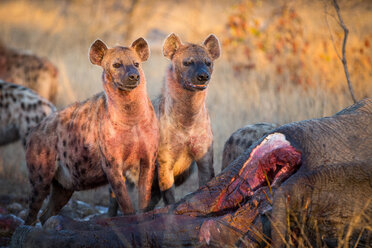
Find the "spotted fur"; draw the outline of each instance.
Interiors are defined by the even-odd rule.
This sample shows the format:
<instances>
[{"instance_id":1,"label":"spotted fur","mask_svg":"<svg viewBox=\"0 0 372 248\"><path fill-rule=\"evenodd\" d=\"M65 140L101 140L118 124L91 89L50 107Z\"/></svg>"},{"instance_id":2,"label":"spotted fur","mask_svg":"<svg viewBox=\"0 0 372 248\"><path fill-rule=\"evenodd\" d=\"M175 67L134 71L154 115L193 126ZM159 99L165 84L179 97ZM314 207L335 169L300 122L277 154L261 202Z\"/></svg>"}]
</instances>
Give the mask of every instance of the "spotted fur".
<instances>
[{"instance_id":1,"label":"spotted fur","mask_svg":"<svg viewBox=\"0 0 372 248\"><path fill-rule=\"evenodd\" d=\"M10 48L7 47L0 42L0 78L6 81L21 85L31 89L38 93L41 96L55 103L58 85L58 70L48 59L39 57L35 55Z\"/></svg>"},{"instance_id":2,"label":"spotted fur","mask_svg":"<svg viewBox=\"0 0 372 248\"><path fill-rule=\"evenodd\" d=\"M78 102L47 117L34 131L28 139L26 157L32 191L26 224L33 224L43 201L48 194L52 184L51 196L47 208L39 218L43 224L50 216L57 214L62 207L67 203L74 191L94 188L109 183L123 212L127 214L135 212L125 185L125 179L133 180L138 187L140 209L146 208L149 202L158 147L159 133L158 124L155 113L146 91L146 81L140 63L147 60L149 53L148 44L141 38L133 42L131 47L121 47L107 48L103 42L98 40L91 46L90 53L91 62L103 68L103 83L104 91L82 102Z\"/></svg>"},{"instance_id":3,"label":"spotted fur","mask_svg":"<svg viewBox=\"0 0 372 248\"><path fill-rule=\"evenodd\" d=\"M247 125L235 131L229 138L225 143L223 151L222 166L222 170L226 168L227 166L244 152L256 141L265 135L271 132L280 125L276 124L270 123L256 123L258 124Z\"/></svg>"},{"instance_id":4,"label":"spotted fur","mask_svg":"<svg viewBox=\"0 0 372 248\"><path fill-rule=\"evenodd\" d=\"M0 145L4 145L21 139L25 143L26 136L33 128L47 116L56 110L53 104L41 97L31 90L22 86L0 80Z\"/></svg>"},{"instance_id":5,"label":"spotted fur","mask_svg":"<svg viewBox=\"0 0 372 248\"><path fill-rule=\"evenodd\" d=\"M172 64L167 71L166 79L161 96L154 104L158 115L160 128L160 139L158 160L159 164L158 169L158 174L160 190L163 192L163 198L166 204L170 204L174 202L174 179L188 169L194 160L198 164L199 185L201 186L214 177L213 158L213 137L210 120L205 101L210 80L210 77L213 71L213 61L219 57L220 53L219 42L215 36L211 35L206 39L202 45L187 43L183 44L175 34L171 34L164 43L163 52L164 56L171 60Z\"/></svg>"}]
</instances>

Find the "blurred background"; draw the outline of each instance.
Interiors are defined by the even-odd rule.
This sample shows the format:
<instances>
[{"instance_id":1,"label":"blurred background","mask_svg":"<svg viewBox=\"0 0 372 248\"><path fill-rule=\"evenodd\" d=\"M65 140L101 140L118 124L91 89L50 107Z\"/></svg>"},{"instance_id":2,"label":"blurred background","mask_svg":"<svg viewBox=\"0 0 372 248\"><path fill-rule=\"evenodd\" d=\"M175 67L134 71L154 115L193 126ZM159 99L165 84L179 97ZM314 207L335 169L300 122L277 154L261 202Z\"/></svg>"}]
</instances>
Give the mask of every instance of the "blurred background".
<instances>
[{"instance_id":1,"label":"blurred background","mask_svg":"<svg viewBox=\"0 0 372 248\"><path fill-rule=\"evenodd\" d=\"M138 37L144 37L150 44L151 56L144 66L149 94L152 99L160 93L166 68L170 62L162 56L162 44L167 35L173 32L179 35L183 41L201 43L212 32L220 39L223 54L215 63L215 69L209 89L207 101L214 132L215 170L220 171L223 145L232 132L245 125L260 122L274 122L282 124L295 121L332 115L353 102L348 89L340 57L343 37L343 31L338 24L337 15L330 0L305 1L221 0L186 1L178 0L149 1L143 0L48 0L0 0L0 39L7 46L22 50L28 50L38 55L47 57L58 67L60 76L57 103L59 109L77 101L85 99L102 90L101 79L101 68L90 64L88 57L89 46L99 37L110 47L118 44L127 46ZM343 20L350 31L346 51L351 80L357 100L372 96L372 0L338 0ZM0 193L19 192L20 197L27 197L28 183L22 147L19 142L0 148ZM106 188L77 194L73 197L97 204L107 204ZM196 190L196 174L184 187L179 196Z\"/></svg>"}]
</instances>

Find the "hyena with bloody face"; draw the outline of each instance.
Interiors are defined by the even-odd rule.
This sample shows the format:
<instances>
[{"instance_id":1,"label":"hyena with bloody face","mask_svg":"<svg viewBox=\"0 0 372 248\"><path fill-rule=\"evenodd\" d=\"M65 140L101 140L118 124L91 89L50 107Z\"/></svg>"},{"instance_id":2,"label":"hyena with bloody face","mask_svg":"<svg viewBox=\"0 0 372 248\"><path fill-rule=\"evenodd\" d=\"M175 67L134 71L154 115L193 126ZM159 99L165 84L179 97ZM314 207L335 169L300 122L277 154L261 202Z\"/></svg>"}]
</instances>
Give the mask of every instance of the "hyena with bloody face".
<instances>
[{"instance_id":1,"label":"hyena with bloody face","mask_svg":"<svg viewBox=\"0 0 372 248\"><path fill-rule=\"evenodd\" d=\"M6 47L0 40L0 78L5 81L10 82L24 86L33 90L43 97L55 103L58 85L58 70L48 59L39 57L33 54L20 51Z\"/></svg>"},{"instance_id":2,"label":"hyena with bloody face","mask_svg":"<svg viewBox=\"0 0 372 248\"><path fill-rule=\"evenodd\" d=\"M8 144L21 139L24 145L28 133L40 122L47 116L56 110L53 104L41 97L31 90L22 86L0 80L0 146Z\"/></svg>"},{"instance_id":3,"label":"hyena with bloody face","mask_svg":"<svg viewBox=\"0 0 372 248\"><path fill-rule=\"evenodd\" d=\"M158 177L160 189L162 193L165 204L170 204L175 202L174 191L174 185L175 177L180 175L188 169L193 161L197 161L198 171L199 186L201 186L214 177L213 158L213 136L211 128L210 120L205 101L207 95L208 87L213 69L213 63L220 55L220 46L216 37L211 35L200 45L188 43L183 44L177 35L171 34L166 40L163 47L163 53L166 58L170 59L172 63L166 73L166 80L162 90L162 94L155 105L155 110L159 119L160 133L160 137L158 159Z\"/></svg>"},{"instance_id":4,"label":"hyena with bloody face","mask_svg":"<svg viewBox=\"0 0 372 248\"><path fill-rule=\"evenodd\" d=\"M73 104L65 109L49 116L34 130L28 139L26 157L32 191L29 207L29 212L25 224L34 224L38 212L52 185L51 194L48 205L39 219L43 223L51 216L57 214L62 207L67 203L74 191L94 188L109 183L124 214L135 213L125 185L125 180L130 179L138 186L139 202L140 209L146 208L150 199L150 194L158 148L159 134L158 122L152 105L147 95L145 77L141 67L141 62L146 61L149 55L149 48L144 38L138 38L129 48L117 46L109 49L100 39L93 43L90 50L90 58L91 62L103 68L103 83L104 91L83 102Z\"/></svg>"}]
</instances>

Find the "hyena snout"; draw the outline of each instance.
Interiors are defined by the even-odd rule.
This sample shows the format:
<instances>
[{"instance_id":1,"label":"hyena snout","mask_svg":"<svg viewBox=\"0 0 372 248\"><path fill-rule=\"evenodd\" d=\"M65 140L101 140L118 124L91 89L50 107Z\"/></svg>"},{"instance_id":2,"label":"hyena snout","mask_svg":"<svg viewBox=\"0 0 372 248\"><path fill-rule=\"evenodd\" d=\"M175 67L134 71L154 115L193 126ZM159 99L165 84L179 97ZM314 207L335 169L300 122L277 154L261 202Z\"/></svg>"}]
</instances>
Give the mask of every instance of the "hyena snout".
<instances>
[{"instance_id":1,"label":"hyena snout","mask_svg":"<svg viewBox=\"0 0 372 248\"><path fill-rule=\"evenodd\" d=\"M197 82L202 84L206 84L209 80L210 79L210 75L209 72L202 70L204 71L199 71L196 76Z\"/></svg>"},{"instance_id":2,"label":"hyena snout","mask_svg":"<svg viewBox=\"0 0 372 248\"><path fill-rule=\"evenodd\" d=\"M118 83L119 88L120 88L127 91L131 90L137 87L140 83L140 75L137 69L136 69L132 67L127 67L126 70L125 74L122 77L120 81L120 83Z\"/></svg>"},{"instance_id":3,"label":"hyena snout","mask_svg":"<svg viewBox=\"0 0 372 248\"><path fill-rule=\"evenodd\" d=\"M131 82L136 83L138 82L140 77L138 73L129 73L128 76L128 80Z\"/></svg>"},{"instance_id":4,"label":"hyena snout","mask_svg":"<svg viewBox=\"0 0 372 248\"><path fill-rule=\"evenodd\" d=\"M210 72L207 70L203 68L197 68L189 72L188 77L184 77L189 79L184 80L184 87L189 90L193 91L198 90L202 90L206 89L209 83L210 77Z\"/></svg>"}]
</instances>

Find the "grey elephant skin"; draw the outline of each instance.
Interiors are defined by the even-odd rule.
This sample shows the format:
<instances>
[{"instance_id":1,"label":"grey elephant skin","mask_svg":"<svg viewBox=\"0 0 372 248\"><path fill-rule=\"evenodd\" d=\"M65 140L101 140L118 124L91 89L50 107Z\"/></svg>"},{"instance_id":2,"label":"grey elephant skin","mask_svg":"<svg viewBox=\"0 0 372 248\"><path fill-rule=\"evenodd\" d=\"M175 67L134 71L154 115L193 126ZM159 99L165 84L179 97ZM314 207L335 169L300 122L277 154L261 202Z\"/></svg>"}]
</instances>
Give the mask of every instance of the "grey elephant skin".
<instances>
[{"instance_id":1,"label":"grey elephant skin","mask_svg":"<svg viewBox=\"0 0 372 248\"><path fill-rule=\"evenodd\" d=\"M205 185L173 205L147 213L85 222L80 222L57 216L53 224L47 224L42 228L22 226L17 229L12 238L12 247L147 247L151 246L164 247L199 246L209 245L215 247L238 246L258 247L270 244L275 247L290 246L332 247L349 245L360 247L372 247L372 99L365 99L341 111L334 116L291 123L280 127L256 142L219 174Z\"/></svg>"}]
</instances>

